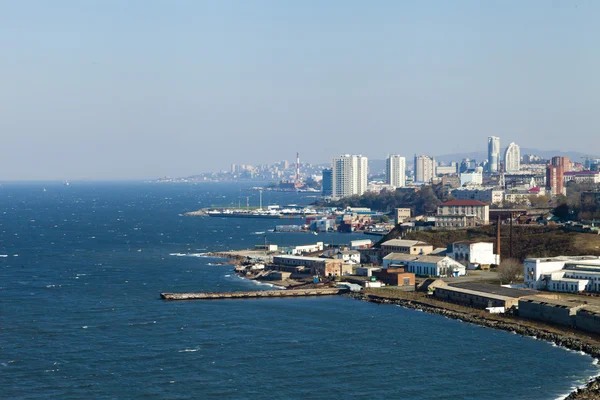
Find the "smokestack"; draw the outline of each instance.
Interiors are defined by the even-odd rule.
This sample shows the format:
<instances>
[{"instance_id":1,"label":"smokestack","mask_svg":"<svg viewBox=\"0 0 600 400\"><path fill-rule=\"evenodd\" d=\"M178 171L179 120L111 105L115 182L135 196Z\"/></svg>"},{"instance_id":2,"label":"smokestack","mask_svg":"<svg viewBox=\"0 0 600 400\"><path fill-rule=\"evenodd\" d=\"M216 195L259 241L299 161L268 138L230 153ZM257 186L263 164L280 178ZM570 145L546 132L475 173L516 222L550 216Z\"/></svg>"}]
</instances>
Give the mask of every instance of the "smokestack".
<instances>
[{"instance_id":1,"label":"smokestack","mask_svg":"<svg viewBox=\"0 0 600 400\"><path fill-rule=\"evenodd\" d=\"M497 253L499 260L500 258L501 244L501 218L499 214L497 217L497 223L496 242L496 255Z\"/></svg>"}]
</instances>

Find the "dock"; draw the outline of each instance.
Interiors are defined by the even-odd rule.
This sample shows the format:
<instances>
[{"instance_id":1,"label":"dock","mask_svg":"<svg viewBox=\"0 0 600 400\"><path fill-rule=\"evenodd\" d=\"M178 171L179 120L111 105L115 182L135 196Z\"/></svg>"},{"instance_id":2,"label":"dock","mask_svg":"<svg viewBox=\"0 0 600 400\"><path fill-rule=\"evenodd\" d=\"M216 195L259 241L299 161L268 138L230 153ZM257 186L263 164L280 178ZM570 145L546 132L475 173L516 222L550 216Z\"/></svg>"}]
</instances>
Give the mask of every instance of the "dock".
<instances>
[{"instance_id":1,"label":"dock","mask_svg":"<svg viewBox=\"0 0 600 400\"><path fill-rule=\"evenodd\" d=\"M339 295L348 292L348 289L330 288L324 288L320 289L303 289L281 290L252 291L230 292L199 292L177 293L161 293L161 298L167 300L208 300L231 299L269 298L297 297L318 296L326 296Z\"/></svg>"}]
</instances>

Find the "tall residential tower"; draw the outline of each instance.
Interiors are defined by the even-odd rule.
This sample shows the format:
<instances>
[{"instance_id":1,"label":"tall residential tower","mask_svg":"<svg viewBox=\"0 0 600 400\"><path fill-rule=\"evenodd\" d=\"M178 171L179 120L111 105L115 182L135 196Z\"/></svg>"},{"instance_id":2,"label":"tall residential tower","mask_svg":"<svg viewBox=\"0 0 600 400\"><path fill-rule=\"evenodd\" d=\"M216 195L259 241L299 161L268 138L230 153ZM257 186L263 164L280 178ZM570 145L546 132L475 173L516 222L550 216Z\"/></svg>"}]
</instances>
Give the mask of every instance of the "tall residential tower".
<instances>
[{"instance_id":1,"label":"tall residential tower","mask_svg":"<svg viewBox=\"0 0 600 400\"><path fill-rule=\"evenodd\" d=\"M406 176L405 170L406 168L406 158L398 155L388 155L386 162L386 183L393 186L397 188L405 186Z\"/></svg>"},{"instance_id":2,"label":"tall residential tower","mask_svg":"<svg viewBox=\"0 0 600 400\"><path fill-rule=\"evenodd\" d=\"M414 160L415 182L431 183L433 179L436 175L436 165L435 158L426 155L416 156L415 154Z\"/></svg>"},{"instance_id":3,"label":"tall residential tower","mask_svg":"<svg viewBox=\"0 0 600 400\"><path fill-rule=\"evenodd\" d=\"M332 159L332 198L339 198L348 197L354 195L361 195L365 193L367 186L368 158L361 155L352 155L346 154Z\"/></svg>"},{"instance_id":4,"label":"tall residential tower","mask_svg":"<svg viewBox=\"0 0 600 400\"><path fill-rule=\"evenodd\" d=\"M513 142L505 149L504 160L505 171L509 173L518 172L520 169L520 147Z\"/></svg>"}]
</instances>

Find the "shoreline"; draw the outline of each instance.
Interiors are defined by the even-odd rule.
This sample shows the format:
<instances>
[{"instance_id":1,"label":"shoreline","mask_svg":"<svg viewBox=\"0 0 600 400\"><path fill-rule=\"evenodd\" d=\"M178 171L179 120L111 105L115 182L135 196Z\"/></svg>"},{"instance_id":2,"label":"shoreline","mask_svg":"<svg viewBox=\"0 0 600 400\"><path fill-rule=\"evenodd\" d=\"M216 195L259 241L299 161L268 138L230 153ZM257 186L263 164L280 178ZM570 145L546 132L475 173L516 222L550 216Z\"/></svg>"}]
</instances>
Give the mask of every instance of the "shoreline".
<instances>
[{"instance_id":1,"label":"shoreline","mask_svg":"<svg viewBox=\"0 0 600 400\"><path fill-rule=\"evenodd\" d=\"M551 343L569 350L582 352L592 357L596 364L600 359L600 345L594 345L586 342L580 338L547 331L543 329L523 325L517 320L513 321L489 319L481 316L434 306L414 300L384 297L373 294L353 292L343 295L357 300L380 304L398 305L407 308L434 314L484 327L507 331L526 337L531 337ZM597 375L589 378L588 382L569 393L563 400L591 400L600 398L600 369Z\"/></svg>"}]
</instances>

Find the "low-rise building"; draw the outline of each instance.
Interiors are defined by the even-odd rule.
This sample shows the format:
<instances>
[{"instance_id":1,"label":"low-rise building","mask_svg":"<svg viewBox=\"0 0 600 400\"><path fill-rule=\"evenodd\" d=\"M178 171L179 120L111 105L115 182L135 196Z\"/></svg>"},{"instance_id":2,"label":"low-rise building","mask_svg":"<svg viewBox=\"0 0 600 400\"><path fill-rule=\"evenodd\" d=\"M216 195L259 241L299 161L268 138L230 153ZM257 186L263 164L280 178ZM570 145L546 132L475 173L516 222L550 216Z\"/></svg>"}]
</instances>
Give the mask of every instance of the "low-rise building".
<instances>
[{"instance_id":1,"label":"low-rise building","mask_svg":"<svg viewBox=\"0 0 600 400\"><path fill-rule=\"evenodd\" d=\"M323 251L324 247L324 243L322 242L318 242L315 244L307 245L303 245L292 247L290 250L290 254L294 255L298 255L306 253L315 253L313 252Z\"/></svg>"},{"instance_id":2,"label":"low-rise building","mask_svg":"<svg viewBox=\"0 0 600 400\"><path fill-rule=\"evenodd\" d=\"M565 185L568 181L573 181L579 183L583 183L596 184L600 183L600 172L596 171L589 171L586 170L582 171L572 171L564 172L563 177Z\"/></svg>"},{"instance_id":3,"label":"low-rise building","mask_svg":"<svg viewBox=\"0 0 600 400\"><path fill-rule=\"evenodd\" d=\"M400 224L410 219L411 217L411 209L409 208L396 208L395 211L395 222L396 224Z\"/></svg>"},{"instance_id":4,"label":"low-rise building","mask_svg":"<svg viewBox=\"0 0 600 400\"><path fill-rule=\"evenodd\" d=\"M294 255L280 255L278 256L273 256L273 264L281 266L294 268L299 267L303 267L308 270L313 274L323 276L338 276L347 275L352 273L352 265L344 264L342 260L325 258L296 256Z\"/></svg>"},{"instance_id":5,"label":"low-rise building","mask_svg":"<svg viewBox=\"0 0 600 400\"><path fill-rule=\"evenodd\" d=\"M454 189L451 192L452 197L457 200L476 200L488 204L494 204L500 206L502 205L504 197L504 190L493 186L467 185L467 186Z\"/></svg>"},{"instance_id":6,"label":"low-rise building","mask_svg":"<svg viewBox=\"0 0 600 400\"><path fill-rule=\"evenodd\" d=\"M407 272L411 272L417 275L424 276L444 277L451 276L461 276L466 274L466 267L446 256L419 255L415 255L396 253L392 253L383 258L383 268L404 268Z\"/></svg>"},{"instance_id":7,"label":"low-rise building","mask_svg":"<svg viewBox=\"0 0 600 400\"><path fill-rule=\"evenodd\" d=\"M341 259L344 263L351 264L360 264L360 253L356 250L339 250L334 254L334 258Z\"/></svg>"},{"instance_id":8,"label":"low-rise building","mask_svg":"<svg viewBox=\"0 0 600 400\"><path fill-rule=\"evenodd\" d=\"M381 268L375 267L357 267L355 271L355 274L359 276L364 276L369 277L373 276L373 273L381 270Z\"/></svg>"},{"instance_id":9,"label":"low-rise building","mask_svg":"<svg viewBox=\"0 0 600 400\"><path fill-rule=\"evenodd\" d=\"M443 287L436 287L433 293L435 298L476 308L485 309L491 307L504 307L505 310L519 306L519 299L532 294L532 292L524 290L508 288L484 283L463 283L461 284L454 284Z\"/></svg>"},{"instance_id":10,"label":"low-rise building","mask_svg":"<svg viewBox=\"0 0 600 400\"><path fill-rule=\"evenodd\" d=\"M532 289L545 290L559 292L569 292L573 293L584 292L600 292L600 257L592 256L578 256L574 257L558 256L560 257L540 258L529 258L524 261L524 282L527 287Z\"/></svg>"},{"instance_id":11,"label":"low-rise building","mask_svg":"<svg viewBox=\"0 0 600 400\"><path fill-rule=\"evenodd\" d=\"M385 242L381 244L382 256L385 256L393 252L398 253L418 255L427 255L433 251L433 246L427 243L419 241L413 240L393 239Z\"/></svg>"},{"instance_id":12,"label":"low-rise building","mask_svg":"<svg viewBox=\"0 0 600 400\"><path fill-rule=\"evenodd\" d=\"M447 255L454 260L464 265L469 269L489 269L491 265L500 265L500 256L494 253L494 243L482 242L460 241L448 245Z\"/></svg>"},{"instance_id":13,"label":"low-rise building","mask_svg":"<svg viewBox=\"0 0 600 400\"><path fill-rule=\"evenodd\" d=\"M584 302L576 302L545 296L534 295L521 298L518 305L519 312L519 316L526 318L568 326L575 326L575 318L577 311L584 306Z\"/></svg>"},{"instance_id":14,"label":"low-rise building","mask_svg":"<svg viewBox=\"0 0 600 400\"><path fill-rule=\"evenodd\" d=\"M403 268L388 268L388 269L376 271L373 274L377 279L384 283L388 285L396 286L411 287L414 289L415 285L415 273L406 272Z\"/></svg>"},{"instance_id":15,"label":"low-rise building","mask_svg":"<svg viewBox=\"0 0 600 400\"><path fill-rule=\"evenodd\" d=\"M489 206L485 203L475 200L450 200L438 206L435 225L437 229L461 229L489 224Z\"/></svg>"},{"instance_id":16,"label":"low-rise building","mask_svg":"<svg viewBox=\"0 0 600 400\"><path fill-rule=\"evenodd\" d=\"M360 240L354 240L350 242L350 249L355 250L357 250L363 248L369 248L372 246L373 242L369 239L362 239Z\"/></svg>"}]
</instances>

